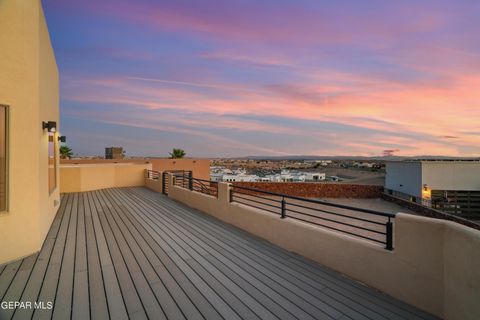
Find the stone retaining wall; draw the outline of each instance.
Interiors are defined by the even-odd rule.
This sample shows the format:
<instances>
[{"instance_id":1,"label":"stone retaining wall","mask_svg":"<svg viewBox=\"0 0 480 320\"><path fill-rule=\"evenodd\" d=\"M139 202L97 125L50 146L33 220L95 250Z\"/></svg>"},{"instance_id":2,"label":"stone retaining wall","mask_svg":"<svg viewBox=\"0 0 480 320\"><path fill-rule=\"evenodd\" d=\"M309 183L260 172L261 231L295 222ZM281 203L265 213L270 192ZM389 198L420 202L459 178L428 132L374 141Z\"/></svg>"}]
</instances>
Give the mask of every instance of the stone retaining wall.
<instances>
[{"instance_id":1,"label":"stone retaining wall","mask_svg":"<svg viewBox=\"0 0 480 320\"><path fill-rule=\"evenodd\" d=\"M383 187L379 186L344 184L320 183L313 183L291 182L293 183L285 182L234 182L233 185L243 187L258 189L271 192L301 197L312 198L380 198L383 193Z\"/></svg>"}]
</instances>

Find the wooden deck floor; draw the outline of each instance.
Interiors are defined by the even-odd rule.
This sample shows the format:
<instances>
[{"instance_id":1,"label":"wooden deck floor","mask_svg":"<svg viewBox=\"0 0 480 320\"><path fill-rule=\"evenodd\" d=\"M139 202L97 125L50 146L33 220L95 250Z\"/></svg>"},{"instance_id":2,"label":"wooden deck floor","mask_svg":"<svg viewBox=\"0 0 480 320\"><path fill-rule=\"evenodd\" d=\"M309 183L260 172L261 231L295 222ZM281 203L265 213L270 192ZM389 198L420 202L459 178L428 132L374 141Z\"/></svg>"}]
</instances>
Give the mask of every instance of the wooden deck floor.
<instances>
[{"instance_id":1,"label":"wooden deck floor","mask_svg":"<svg viewBox=\"0 0 480 320\"><path fill-rule=\"evenodd\" d=\"M173 201L164 196L143 188L122 188L63 195L61 206L41 251L20 261L0 267L0 301L53 302L53 309L36 309L30 308L0 309L0 319L179 319L433 319L430 315L340 275L330 270Z\"/></svg>"}]
</instances>

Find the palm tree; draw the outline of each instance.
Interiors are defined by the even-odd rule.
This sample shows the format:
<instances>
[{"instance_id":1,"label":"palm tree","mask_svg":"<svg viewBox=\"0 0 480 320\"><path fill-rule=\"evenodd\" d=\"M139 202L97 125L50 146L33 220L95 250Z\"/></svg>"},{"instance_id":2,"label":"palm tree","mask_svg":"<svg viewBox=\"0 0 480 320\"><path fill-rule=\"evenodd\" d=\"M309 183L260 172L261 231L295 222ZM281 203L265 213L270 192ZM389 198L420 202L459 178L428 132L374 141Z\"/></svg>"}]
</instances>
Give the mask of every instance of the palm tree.
<instances>
[{"instance_id":1,"label":"palm tree","mask_svg":"<svg viewBox=\"0 0 480 320\"><path fill-rule=\"evenodd\" d=\"M170 154L170 158L173 159L177 159L184 158L186 154L185 150L173 148L172 152L168 154Z\"/></svg>"},{"instance_id":2,"label":"palm tree","mask_svg":"<svg viewBox=\"0 0 480 320\"><path fill-rule=\"evenodd\" d=\"M72 149L65 145L61 145L59 149L60 153L60 157L63 159L68 159L72 157L73 155Z\"/></svg>"}]
</instances>

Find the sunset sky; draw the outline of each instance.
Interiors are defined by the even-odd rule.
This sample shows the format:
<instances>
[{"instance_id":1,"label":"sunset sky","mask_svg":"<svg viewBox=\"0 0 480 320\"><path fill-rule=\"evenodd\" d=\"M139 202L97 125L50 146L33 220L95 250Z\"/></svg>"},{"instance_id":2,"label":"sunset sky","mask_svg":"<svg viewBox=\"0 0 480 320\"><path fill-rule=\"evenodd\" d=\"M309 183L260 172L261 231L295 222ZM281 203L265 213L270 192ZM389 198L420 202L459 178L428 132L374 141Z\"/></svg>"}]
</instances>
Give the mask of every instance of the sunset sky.
<instances>
[{"instance_id":1,"label":"sunset sky","mask_svg":"<svg viewBox=\"0 0 480 320\"><path fill-rule=\"evenodd\" d=\"M395 150L396 155L427 155L480 156L480 1L468 0L435 1L299 0L101 0L66 1L62 0L43 0L44 6L61 77L61 133L67 135L68 145L81 155L103 154L105 146L124 146L128 155L151 156L166 156L172 147L184 148L189 156L205 157L263 155L352 155L375 156L387 149Z\"/></svg>"}]
</instances>

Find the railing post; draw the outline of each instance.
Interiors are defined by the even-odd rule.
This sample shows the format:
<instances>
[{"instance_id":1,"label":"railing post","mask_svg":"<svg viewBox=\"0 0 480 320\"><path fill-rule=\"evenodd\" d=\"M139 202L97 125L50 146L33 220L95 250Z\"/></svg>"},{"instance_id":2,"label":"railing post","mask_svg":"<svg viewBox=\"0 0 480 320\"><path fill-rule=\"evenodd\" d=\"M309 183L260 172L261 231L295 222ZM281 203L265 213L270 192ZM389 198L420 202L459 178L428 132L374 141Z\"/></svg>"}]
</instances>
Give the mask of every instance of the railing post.
<instances>
[{"instance_id":1,"label":"railing post","mask_svg":"<svg viewBox=\"0 0 480 320\"><path fill-rule=\"evenodd\" d=\"M193 185L192 172L189 172L188 179L188 187L191 192L193 189Z\"/></svg>"},{"instance_id":2,"label":"railing post","mask_svg":"<svg viewBox=\"0 0 480 320\"><path fill-rule=\"evenodd\" d=\"M386 245L385 249L392 251L393 249L393 224L390 220L390 217L387 223L386 221Z\"/></svg>"},{"instance_id":3,"label":"railing post","mask_svg":"<svg viewBox=\"0 0 480 320\"><path fill-rule=\"evenodd\" d=\"M162 193L165 195L167 195L167 174L164 170L164 172L162 172Z\"/></svg>"},{"instance_id":4,"label":"railing post","mask_svg":"<svg viewBox=\"0 0 480 320\"><path fill-rule=\"evenodd\" d=\"M281 218L284 219L286 218L286 203L285 198L282 198L281 203Z\"/></svg>"}]
</instances>

